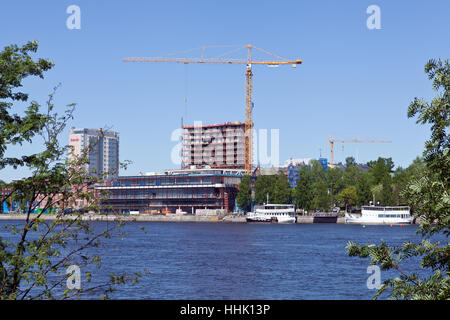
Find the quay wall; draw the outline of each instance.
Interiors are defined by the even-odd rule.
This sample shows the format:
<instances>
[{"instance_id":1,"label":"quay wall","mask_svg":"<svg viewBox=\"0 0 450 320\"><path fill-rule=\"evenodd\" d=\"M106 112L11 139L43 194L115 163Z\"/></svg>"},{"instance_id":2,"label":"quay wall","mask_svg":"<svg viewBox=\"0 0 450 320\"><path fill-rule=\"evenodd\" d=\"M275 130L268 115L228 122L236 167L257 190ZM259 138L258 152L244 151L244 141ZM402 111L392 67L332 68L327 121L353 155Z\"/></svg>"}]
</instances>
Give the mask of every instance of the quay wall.
<instances>
[{"instance_id":1,"label":"quay wall","mask_svg":"<svg viewBox=\"0 0 450 320\"><path fill-rule=\"evenodd\" d=\"M318 223L322 223L316 221L313 216L298 216L297 221L298 224L305 224ZM334 223L341 224L345 223L345 218L343 217L339 217L334 219L335 222L327 222L330 223ZM324 223L328 223L326 222L321 222Z\"/></svg>"},{"instance_id":2,"label":"quay wall","mask_svg":"<svg viewBox=\"0 0 450 320\"><path fill-rule=\"evenodd\" d=\"M126 221L149 222L211 222L234 223L246 223L246 220L244 216L231 215L227 215L223 217L214 216L192 215L151 215L147 214L135 215L109 215L87 214L82 216L82 220L87 221ZM0 220L26 220L27 214L0 214ZM298 216L297 220L297 224L315 224L322 223L319 221L315 221L314 216ZM345 217L338 217L335 221L321 222L323 223L330 223L345 224ZM55 220L58 216L49 214L41 215L42 220ZM63 215L62 219L75 219L77 215ZM31 215L31 220L35 215L35 214ZM418 224L417 220L414 224Z\"/></svg>"},{"instance_id":3,"label":"quay wall","mask_svg":"<svg viewBox=\"0 0 450 320\"><path fill-rule=\"evenodd\" d=\"M83 221L127 221L150 222L218 222L219 220L217 216L207 216L185 215L172 215L168 216L162 215L95 215L83 215L82 218ZM0 220L26 220L26 214L0 214ZM54 220L58 217L54 215L47 214L40 217L44 220ZM72 215L65 215L60 218L67 219L74 219L78 216ZM32 215L31 218L36 215Z\"/></svg>"}]
</instances>

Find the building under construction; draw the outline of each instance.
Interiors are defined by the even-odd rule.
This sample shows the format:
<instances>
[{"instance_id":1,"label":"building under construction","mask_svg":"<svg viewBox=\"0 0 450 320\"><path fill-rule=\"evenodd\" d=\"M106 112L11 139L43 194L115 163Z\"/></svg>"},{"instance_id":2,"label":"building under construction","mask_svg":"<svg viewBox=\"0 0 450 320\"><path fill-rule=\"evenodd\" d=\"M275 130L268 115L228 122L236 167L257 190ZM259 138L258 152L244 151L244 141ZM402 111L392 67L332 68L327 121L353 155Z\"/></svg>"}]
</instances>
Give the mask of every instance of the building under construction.
<instances>
[{"instance_id":1,"label":"building under construction","mask_svg":"<svg viewBox=\"0 0 450 320\"><path fill-rule=\"evenodd\" d=\"M195 214L206 209L221 209L231 212L235 210L235 201L238 191L238 186L245 171L245 124L239 122L210 125L205 125L183 126L182 145L182 162L181 169L175 170L168 170L163 173L151 172L137 176L120 176L116 179L104 185L95 187L99 190L107 191L107 198L102 201L103 210L117 213L124 213L130 211L139 211L139 213L174 213L178 211Z\"/></svg>"},{"instance_id":2,"label":"building under construction","mask_svg":"<svg viewBox=\"0 0 450 320\"><path fill-rule=\"evenodd\" d=\"M211 125L205 125L183 126L182 145L182 168L186 169L197 168L245 169L245 123L235 122L233 123L227 123Z\"/></svg>"},{"instance_id":3,"label":"building under construction","mask_svg":"<svg viewBox=\"0 0 450 320\"><path fill-rule=\"evenodd\" d=\"M118 213L125 213L129 211L139 211L139 213L174 213L178 210L194 214L199 210L208 209L223 209L229 212L234 211L236 198L240 181L245 170L221 169L198 169L186 170L169 170L162 173L151 173L139 176L122 176L107 185L97 186L95 189L107 191L107 198L102 201L103 210Z\"/></svg>"}]
</instances>

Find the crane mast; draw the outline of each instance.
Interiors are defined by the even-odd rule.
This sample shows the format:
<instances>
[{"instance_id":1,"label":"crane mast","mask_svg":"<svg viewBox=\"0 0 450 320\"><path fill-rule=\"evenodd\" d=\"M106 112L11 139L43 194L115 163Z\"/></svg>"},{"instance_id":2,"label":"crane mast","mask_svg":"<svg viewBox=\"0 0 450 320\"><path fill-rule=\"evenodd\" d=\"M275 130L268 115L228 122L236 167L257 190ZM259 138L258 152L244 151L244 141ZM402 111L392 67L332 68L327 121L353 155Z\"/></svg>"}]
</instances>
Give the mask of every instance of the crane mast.
<instances>
[{"instance_id":1,"label":"crane mast","mask_svg":"<svg viewBox=\"0 0 450 320\"><path fill-rule=\"evenodd\" d=\"M253 170L253 128L252 113L253 105L252 101L253 91L253 74L251 68L251 45L247 45L248 51L248 56L246 68L245 105L245 169L246 173L250 175Z\"/></svg>"},{"instance_id":2,"label":"crane mast","mask_svg":"<svg viewBox=\"0 0 450 320\"><path fill-rule=\"evenodd\" d=\"M253 158L253 128L252 113L253 105L252 100L253 84L252 86L253 75L251 70L251 66L248 65L246 72L246 86L245 109L245 169L247 174L251 174L252 170Z\"/></svg>"}]
</instances>

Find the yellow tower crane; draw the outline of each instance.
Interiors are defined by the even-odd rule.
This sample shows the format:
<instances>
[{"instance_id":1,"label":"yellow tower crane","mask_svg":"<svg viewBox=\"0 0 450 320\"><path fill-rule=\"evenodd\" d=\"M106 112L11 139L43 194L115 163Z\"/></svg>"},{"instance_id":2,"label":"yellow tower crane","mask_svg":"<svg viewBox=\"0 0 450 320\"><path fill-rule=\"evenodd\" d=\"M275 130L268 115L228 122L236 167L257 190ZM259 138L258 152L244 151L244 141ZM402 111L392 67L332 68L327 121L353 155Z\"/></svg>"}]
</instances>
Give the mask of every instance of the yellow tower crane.
<instances>
[{"instance_id":1,"label":"yellow tower crane","mask_svg":"<svg viewBox=\"0 0 450 320\"><path fill-rule=\"evenodd\" d=\"M390 143L393 141L387 140L367 140L349 139L345 140L341 139L335 139L331 138L329 139L330 147L330 167L333 168L334 166L334 149L333 151L334 144L335 142L346 143Z\"/></svg>"},{"instance_id":2,"label":"yellow tower crane","mask_svg":"<svg viewBox=\"0 0 450 320\"><path fill-rule=\"evenodd\" d=\"M253 154L253 133L252 110L253 106L252 102L253 86L253 81L252 64L257 65L267 65L271 66L286 65L291 64L294 68L298 64L302 63L301 59L293 60L286 59L262 49L249 45L237 46L204 46L197 49L201 49L201 58L177 58L165 56L157 57L129 57L123 58L123 62L156 62L179 63L187 64L192 63L230 64L242 64L246 65L245 80L245 170L248 175L252 174ZM212 58L206 58L205 54L207 48L220 48L229 47L233 47L233 50ZM242 48L247 48L247 59L231 59L223 58L223 56L236 52ZM252 58L252 48L274 57L278 60L256 60ZM185 50L184 52L192 51L196 49Z\"/></svg>"}]
</instances>

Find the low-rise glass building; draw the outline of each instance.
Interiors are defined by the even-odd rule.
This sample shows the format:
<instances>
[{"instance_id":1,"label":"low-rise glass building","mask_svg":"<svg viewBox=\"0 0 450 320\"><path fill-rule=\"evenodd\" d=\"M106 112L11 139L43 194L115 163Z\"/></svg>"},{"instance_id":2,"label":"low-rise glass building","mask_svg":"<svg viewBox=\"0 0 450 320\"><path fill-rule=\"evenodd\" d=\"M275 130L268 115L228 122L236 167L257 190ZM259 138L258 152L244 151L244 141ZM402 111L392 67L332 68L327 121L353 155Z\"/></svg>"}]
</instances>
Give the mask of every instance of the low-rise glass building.
<instances>
[{"instance_id":1,"label":"low-rise glass building","mask_svg":"<svg viewBox=\"0 0 450 320\"><path fill-rule=\"evenodd\" d=\"M238 186L245 170L223 169L190 169L188 170L168 170L161 174L155 173L136 176L121 176L105 185L95 187L101 191L106 191L106 197L102 202L103 210L118 213L124 213L130 211L138 211L142 213L170 212L175 213L177 209L189 213L195 213L197 209L224 209L230 212L235 210L235 200L238 190Z\"/></svg>"}]
</instances>

